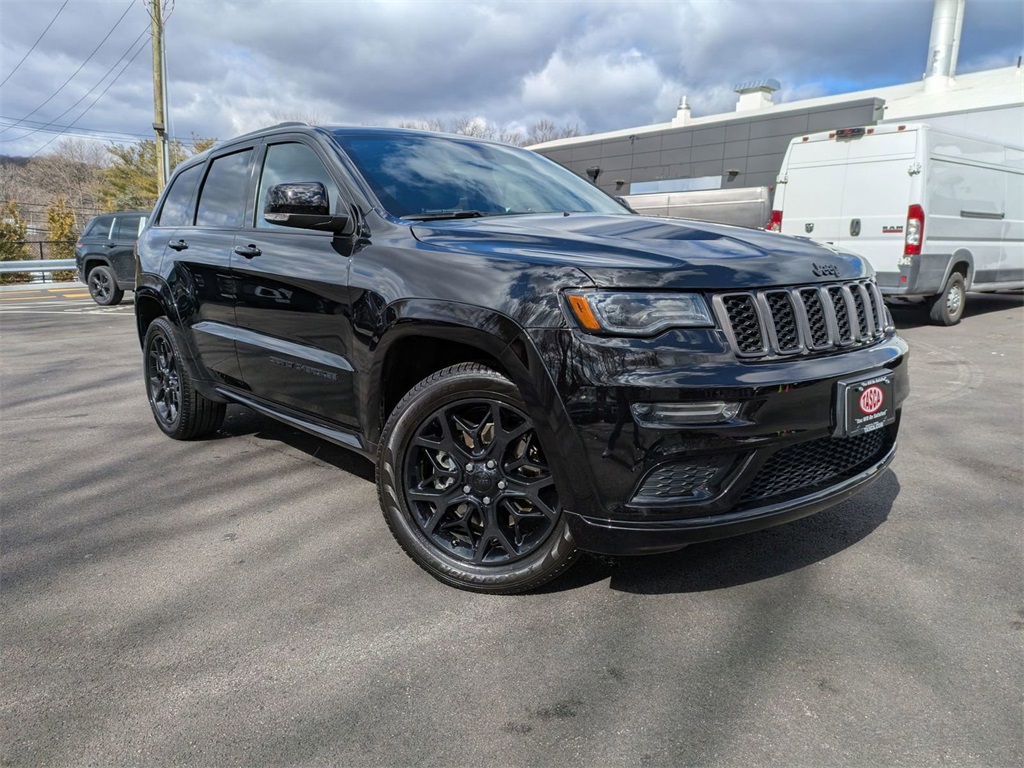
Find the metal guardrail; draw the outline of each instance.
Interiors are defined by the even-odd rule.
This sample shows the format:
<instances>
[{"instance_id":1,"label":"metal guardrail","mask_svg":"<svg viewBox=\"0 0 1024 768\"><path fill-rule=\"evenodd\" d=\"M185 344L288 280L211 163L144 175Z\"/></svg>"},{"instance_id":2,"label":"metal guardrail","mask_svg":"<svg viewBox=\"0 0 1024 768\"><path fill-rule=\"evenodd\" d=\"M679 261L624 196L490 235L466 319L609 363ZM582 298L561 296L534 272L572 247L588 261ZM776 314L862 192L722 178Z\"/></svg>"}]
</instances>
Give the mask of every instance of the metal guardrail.
<instances>
[{"instance_id":1,"label":"metal guardrail","mask_svg":"<svg viewBox=\"0 0 1024 768\"><path fill-rule=\"evenodd\" d=\"M8 260L0 261L0 274L32 272L50 272L76 269L75 259L69 259Z\"/></svg>"}]
</instances>

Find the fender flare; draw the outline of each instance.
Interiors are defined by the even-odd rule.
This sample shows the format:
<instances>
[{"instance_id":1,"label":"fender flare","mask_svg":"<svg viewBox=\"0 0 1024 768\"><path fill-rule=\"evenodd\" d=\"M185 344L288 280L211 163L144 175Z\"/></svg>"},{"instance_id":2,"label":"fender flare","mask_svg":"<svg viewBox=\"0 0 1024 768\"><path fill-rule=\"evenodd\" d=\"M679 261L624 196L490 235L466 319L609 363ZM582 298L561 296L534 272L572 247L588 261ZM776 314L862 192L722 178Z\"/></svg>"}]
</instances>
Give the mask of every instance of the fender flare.
<instances>
[{"instance_id":1,"label":"fender flare","mask_svg":"<svg viewBox=\"0 0 1024 768\"><path fill-rule=\"evenodd\" d=\"M965 278L966 291L970 289L974 279L975 271L973 256L969 250L965 248L959 248L951 255L944 274L940 290L944 287L952 274L954 265L961 262L965 262L968 268Z\"/></svg>"},{"instance_id":2,"label":"fender flare","mask_svg":"<svg viewBox=\"0 0 1024 768\"><path fill-rule=\"evenodd\" d=\"M520 393L559 485L563 506L570 509L582 508L576 500L592 498L594 493L586 476L573 467L584 466L582 446L555 383L528 333L510 318L494 310L473 305L434 300L411 300L398 301L387 308L387 324L379 335L367 379L366 418L374 419L380 411L384 364L389 350L400 340L418 336L454 342L475 348L497 360ZM380 434L373 434L369 424L364 424L364 433L375 444Z\"/></svg>"}]
</instances>

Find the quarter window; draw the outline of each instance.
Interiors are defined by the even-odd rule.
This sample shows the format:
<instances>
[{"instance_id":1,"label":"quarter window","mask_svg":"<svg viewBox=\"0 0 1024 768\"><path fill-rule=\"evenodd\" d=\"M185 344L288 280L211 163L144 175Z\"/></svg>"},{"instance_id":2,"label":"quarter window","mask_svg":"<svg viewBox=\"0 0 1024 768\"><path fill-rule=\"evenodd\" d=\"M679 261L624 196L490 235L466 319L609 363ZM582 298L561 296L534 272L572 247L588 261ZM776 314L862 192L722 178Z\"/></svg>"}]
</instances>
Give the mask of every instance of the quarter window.
<instances>
[{"instance_id":1,"label":"quarter window","mask_svg":"<svg viewBox=\"0 0 1024 768\"><path fill-rule=\"evenodd\" d=\"M86 237L107 237L110 231L112 221L112 217L99 217L94 219L83 236Z\"/></svg>"},{"instance_id":2,"label":"quarter window","mask_svg":"<svg viewBox=\"0 0 1024 768\"><path fill-rule=\"evenodd\" d=\"M314 151L308 146L298 143L283 143L268 146L261 177L256 218L256 226L260 228L287 229L266 221L263 215L266 196L269 189L278 184L298 182L319 182L325 185L332 210L336 210L336 202L339 197L338 189L323 163Z\"/></svg>"},{"instance_id":3,"label":"quarter window","mask_svg":"<svg viewBox=\"0 0 1024 768\"><path fill-rule=\"evenodd\" d=\"M126 217L118 217L114 228L112 240L127 241L133 241L137 239L141 228L140 224L144 218L137 216L128 216Z\"/></svg>"},{"instance_id":4,"label":"quarter window","mask_svg":"<svg viewBox=\"0 0 1024 768\"><path fill-rule=\"evenodd\" d=\"M190 203L203 167L201 164L187 169L174 178L165 199L157 222L159 226L183 226L190 225L192 220Z\"/></svg>"},{"instance_id":5,"label":"quarter window","mask_svg":"<svg viewBox=\"0 0 1024 768\"><path fill-rule=\"evenodd\" d=\"M196 226L227 228L235 228L241 226L244 218L245 202L245 193L249 176L249 166L252 150L250 149L214 159L200 193L196 218Z\"/></svg>"}]
</instances>

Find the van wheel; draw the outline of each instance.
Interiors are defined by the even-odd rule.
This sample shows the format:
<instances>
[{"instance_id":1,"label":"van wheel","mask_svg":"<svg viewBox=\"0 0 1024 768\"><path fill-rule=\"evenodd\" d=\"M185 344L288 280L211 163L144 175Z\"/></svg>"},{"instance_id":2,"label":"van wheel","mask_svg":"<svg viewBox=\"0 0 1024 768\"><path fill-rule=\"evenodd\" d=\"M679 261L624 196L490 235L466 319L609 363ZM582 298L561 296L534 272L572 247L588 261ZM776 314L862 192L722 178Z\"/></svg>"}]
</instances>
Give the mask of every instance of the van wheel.
<instances>
[{"instance_id":1,"label":"van wheel","mask_svg":"<svg viewBox=\"0 0 1024 768\"><path fill-rule=\"evenodd\" d=\"M949 277L940 295L928 299L930 319L938 325L951 326L959 323L964 310L966 299L966 292L964 276L957 272L953 272Z\"/></svg>"},{"instance_id":2,"label":"van wheel","mask_svg":"<svg viewBox=\"0 0 1024 768\"><path fill-rule=\"evenodd\" d=\"M87 283L91 296L97 305L110 306L120 303L125 293L118 285L113 271L109 266L101 265L93 268L88 274Z\"/></svg>"},{"instance_id":3,"label":"van wheel","mask_svg":"<svg viewBox=\"0 0 1024 768\"><path fill-rule=\"evenodd\" d=\"M214 432L221 426L227 405L210 400L197 391L174 328L166 318L161 317L154 320L147 330L144 345L144 371L149 402L157 424L168 437L180 440L194 439Z\"/></svg>"},{"instance_id":4,"label":"van wheel","mask_svg":"<svg viewBox=\"0 0 1024 768\"><path fill-rule=\"evenodd\" d=\"M377 487L385 519L397 542L418 565L442 582L465 590L510 594L537 588L564 572L579 556L566 523L552 473L517 388L504 376L482 365L464 363L436 372L413 388L396 407L383 430L377 465Z\"/></svg>"}]
</instances>

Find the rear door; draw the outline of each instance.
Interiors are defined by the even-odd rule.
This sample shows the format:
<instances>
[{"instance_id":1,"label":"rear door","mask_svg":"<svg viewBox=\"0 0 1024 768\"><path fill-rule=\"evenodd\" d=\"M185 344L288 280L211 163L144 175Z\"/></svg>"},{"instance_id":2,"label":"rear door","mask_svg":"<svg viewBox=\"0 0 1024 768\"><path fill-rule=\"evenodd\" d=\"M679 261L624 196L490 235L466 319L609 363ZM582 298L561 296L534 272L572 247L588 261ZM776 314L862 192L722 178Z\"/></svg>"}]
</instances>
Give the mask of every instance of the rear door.
<instances>
[{"instance_id":1,"label":"rear door","mask_svg":"<svg viewBox=\"0 0 1024 768\"><path fill-rule=\"evenodd\" d=\"M353 395L353 367L350 361L351 333L348 281L350 259L340 241L329 233L282 227L267 222L262 214L267 191L274 185L289 182L323 182L335 213L348 209L341 188L316 146L302 137L277 139L267 145L260 165L255 208L246 228L236 235L233 268L237 289L237 347L243 379L253 394L265 400L349 426L357 424Z\"/></svg>"},{"instance_id":2,"label":"rear door","mask_svg":"<svg viewBox=\"0 0 1024 768\"><path fill-rule=\"evenodd\" d=\"M785 184L782 226L781 231L786 234L808 237L828 242L837 242L841 235L842 207L849 143L815 137L805 142L796 142L791 145L788 165L780 182Z\"/></svg>"},{"instance_id":3,"label":"rear door","mask_svg":"<svg viewBox=\"0 0 1024 768\"><path fill-rule=\"evenodd\" d=\"M118 284L123 288L133 288L135 281L135 266L134 251L136 242L145 222L145 215L135 214L118 214L114 220L109 247L109 258L117 278Z\"/></svg>"},{"instance_id":4,"label":"rear door","mask_svg":"<svg viewBox=\"0 0 1024 768\"><path fill-rule=\"evenodd\" d=\"M205 366L228 384L237 384L240 378L235 342L235 290L230 270L235 230L245 221L247 196L252 175L254 146L240 147L235 146L211 158L205 166L197 166L204 173L198 189L193 215L190 206L187 224L178 227L168 238L165 259L173 259L173 265L168 278L182 324L190 328L196 349Z\"/></svg>"},{"instance_id":5,"label":"rear door","mask_svg":"<svg viewBox=\"0 0 1024 768\"><path fill-rule=\"evenodd\" d=\"M896 285L900 259L903 255L906 219L909 204L923 201L911 199L915 178L922 170L917 161L917 141L919 133L915 130L901 132L878 128L874 133L847 140L847 163L838 234L835 242L865 257L879 274L880 283Z\"/></svg>"}]
</instances>

